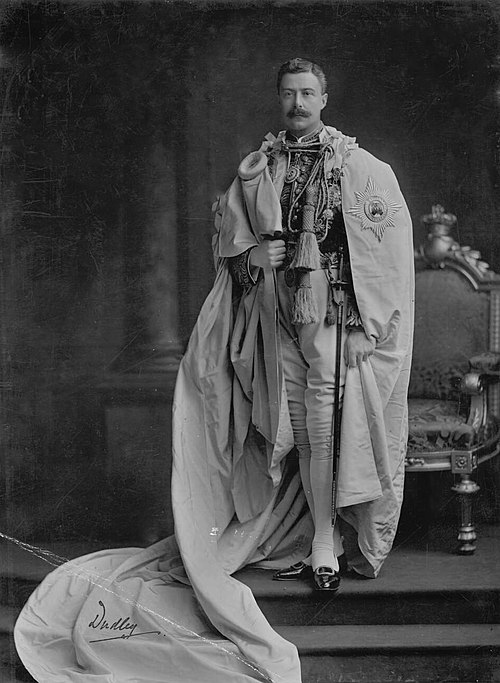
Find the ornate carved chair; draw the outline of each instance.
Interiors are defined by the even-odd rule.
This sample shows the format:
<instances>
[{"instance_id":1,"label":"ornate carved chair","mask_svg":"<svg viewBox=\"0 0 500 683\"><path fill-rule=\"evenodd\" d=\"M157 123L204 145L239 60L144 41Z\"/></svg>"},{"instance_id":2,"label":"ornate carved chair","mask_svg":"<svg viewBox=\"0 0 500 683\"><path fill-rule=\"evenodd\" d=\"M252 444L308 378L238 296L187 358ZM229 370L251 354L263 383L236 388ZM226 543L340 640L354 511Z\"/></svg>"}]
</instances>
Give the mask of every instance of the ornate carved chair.
<instances>
[{"instance_id":1,"label":"ornate carved chair","mask_svg":"<svg viewBox=\"0 0 500 683\"><path fill-rule=\"evenodd\" d=\"M479 465L499 454L500 425L500 276L490 270L487 264L480 260L480 254L469 247L462 247L449 235L456 221L455 215L444 213L442 206L434 206L431 214L421 219L430 229L426 243L416 250L416 302L414 355L409 394L409 436L406 472L452 471L455 482L452 489L458 496L461 513L457 553L468 554L474 553L476 536L472 511L472 500L479 487L472 477Z\"/></svg>"}]
</instances>

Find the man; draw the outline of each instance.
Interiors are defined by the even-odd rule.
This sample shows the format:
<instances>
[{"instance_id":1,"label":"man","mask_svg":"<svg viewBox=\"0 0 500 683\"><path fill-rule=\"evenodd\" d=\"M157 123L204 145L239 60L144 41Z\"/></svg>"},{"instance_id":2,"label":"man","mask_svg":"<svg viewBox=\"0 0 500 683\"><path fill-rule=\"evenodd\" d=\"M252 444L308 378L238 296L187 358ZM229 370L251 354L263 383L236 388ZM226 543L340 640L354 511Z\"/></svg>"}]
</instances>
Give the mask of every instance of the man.
<instances>
[{"instance_id":1,"label":"man","mask_svg":"<svg viewBox=\"0 0 500 683\"><path fill-rule=\"evenodd\" d=\"M340 440L336 503L348 565L359 574L375 578L391 547L401 506L406 438L406 402L412 334L413 255L410 218L391 168L357 147L354 140L322 124L320 114L326 103L326 81L318 66L296 58L282 67L277 82L286 131L266 139L260 150L242 162L238 176L216 207L214 251L217 269L215 283L202 308L179 369L174 400L172 498L176 535L141 550L134 548L101 551L62 565L49 575L30 598L16 623L16 647L35 680L139 680L149 683L166 678L175 683L193 680L209 683L303 683L297 648L274 630L260 610L250 589L233 574L250 563L275 569L305 559L309 551L317 590L337 590L339 583L340 528L332 527L333 429ZM130 624L128 637L117 638L117 624ZM340 429L333 410L343 396ZM293 466L293 451L298 450L300 478ZM300 567L280 572L281 578L302 572ZM306 499L312 514L303 514Z\"/></svg>"},{"instance_id":2,"label":"man","mask_svg":"<svg viewBox=\"0 0 500 683\"><path fill-rule=\"evenodd\" d=\"M334 476L333 429L340 430L339 420L334 420L335 403L342 395L347 368L355 369L369 362L377 346L388 346L387 324L394 325L390 344L397 344L397 325L401 326L399 345L393 347L397 357L393 380L399 376L398 398L403 404L411 341L412 260L411 253L411 223L396 184L392 196L387 188L376 186L377 175L392 175L386 166L356 148L355 141L322 124L321 114L327 102L325 73L317 65L297 57L282 66L278 75L278 95L286 131L260 148L267 161L261 173L269 171L274 190L254 187L259 172L257 155L252 155L240 165L241 186L253 230L259 241L227 259L232 278L247 291L253 287L264 287L264 274L275 272L281 352L277 360L284 377L288 405L304 492L315 523L311 556L274 576L279 580L299 578L311 564L317 590L337 590L340 583L338 557L344 553L338 523L332 527L332 480ZM395 257L400 259L401 280L389 283L386 292L376 283L381 297L406 297L405 301L390 302L385 310L366 293L375 280L384 280L384 271ZM357 489L353 499L366 504L373 494L372 470L367 471L366 486L362 476L352 483ZM232 247L242 240L236 217L227 217L231 196L226 201L226 222L222 229L232 236ZM347 211L342 198L348 168L354 173L356 186ZM341 336L334 322L339 296L346 298ZM405 413L403 409L387 428L404 434ZM353 244L361 272L350 274L349 250ZM397 230L396 243L385 249L384 232ZM401 489L402 458L390 475ZM358 454L344 452L339 474L346 469L345 458L359 459ZM368 443L355 446L362 451L372 448L370 433L365 433ZM344 429L355 429L355 419L347 414ZM383 258L367 267L363 261L373 259L377 249ZM353 565L361 573L376 574L379 567L364 572L359 561ZM343 346L340 366L336 360L338 342ZM355 301L359 291L363 304L361 314ZM367 231L364 244L358 244L360 231ZM399 436L399 456L405 447ZM364 410L361 399L354 411ZM366 283L363 278L363 270L369 270ZM379 320L369 322L378 310ZM259 221L258 212L269 215ZM349 240L349 231L359 234ZM392 524L390 543L396 529ZM376 499L382 496L376 485ZM224 246L226 256L232 251Z\"/></svg>"},{"instance_id":3,"label":"man","mask_svg":"<svg viewBox=\"0 0 500 683\"><path fill-rule=\"evenodd\" d=\"M184 566L200 606L217 630L236 644L241 654L274 681L300 682L300 663L296 649L270 628L250 591L232 575L249 564L281 570L278 579L303 573L303 565L283 571L282 567L309 559L318 591L338 590L341 535L348 567L359 575L375 578L392 546L402 502L407 431L407 392L412 344L414 275L411 218L391 167L359 148L355 140L322 123L321 115L327 100L325 76L319 67L298 57L282 66L278 76L279 100L286 129L276 136L267 135L259 150L242 161L236 178L215 207L215 282L200 312L178 374L174 403L172 499L176 536ZM333 446L339 436L335 505L332 510ZM339 425L333 414L342 395L342 418ZM301 484L291 455L298 450ZM306 498L312 515L303 514Z\"/></svg>"}]
</instances>

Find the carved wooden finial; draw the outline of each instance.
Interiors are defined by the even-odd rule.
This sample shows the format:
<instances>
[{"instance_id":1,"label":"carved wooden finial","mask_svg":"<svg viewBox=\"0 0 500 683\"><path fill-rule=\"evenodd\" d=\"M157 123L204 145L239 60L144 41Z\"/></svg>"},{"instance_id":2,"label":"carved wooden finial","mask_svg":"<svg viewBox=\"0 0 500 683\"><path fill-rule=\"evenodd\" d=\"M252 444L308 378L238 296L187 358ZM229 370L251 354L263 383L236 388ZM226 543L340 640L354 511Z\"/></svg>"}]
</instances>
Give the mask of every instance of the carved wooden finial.
<instances>
[{"instance_id":1,"label":"carved wooden finial","mask_svg":"<svg viewBox=\"0 0 500 683\"><path fill-rule=\"evenodd\" d=\"M442 268L445 264L445 259L450 259L468 269L482 280L491 280L499 277L490 271L487 263L481 260L481 253L468 246L462 246L449 234L457 222L457 217L451 213L445 213L443 206L437 204L432 206L432 212L421 217L422 222L430 227L425 243L416 250L416 259L426 265L435 268Z\"/></svg>"},{"instance_id":2,"label":"carved wooden finial","mask_svg":"<svg viewBox=\"0 0 500 683\"><path fill-rule=\"evenodd\" d=\"M431 226L430 234L440 234L438 235L448 234L453 226L457 223L457 218L454 214L446 213L442 205L438 204L432 206L431 213L424 215L421 219L424 224Z\"/></svg>"}]
</instances>

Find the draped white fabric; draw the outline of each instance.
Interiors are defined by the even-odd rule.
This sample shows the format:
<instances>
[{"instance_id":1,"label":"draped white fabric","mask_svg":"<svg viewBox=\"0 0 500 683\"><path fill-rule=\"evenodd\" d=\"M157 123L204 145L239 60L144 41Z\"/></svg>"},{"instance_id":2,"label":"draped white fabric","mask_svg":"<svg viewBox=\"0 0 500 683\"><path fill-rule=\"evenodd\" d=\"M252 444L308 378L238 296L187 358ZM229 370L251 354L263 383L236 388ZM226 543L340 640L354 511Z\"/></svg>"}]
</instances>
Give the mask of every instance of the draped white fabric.
<instances>
[{"instance_id":1,"label":"draped white fabric","mask_svg":"<svg viewBox=\"0 0 500 683\"><path fill-rule=\"evenodd\" d=\"M99 552L63 565L47 577L25 606L15 628L16 647L24 663L37 682L66 683L250 683L256 681L301 683L298 650L274 631L263 616L250 590L231 574L252 562L267 567L282 567L304 558L310 548L312 525L298 477L289 456L293 441L280 365L280 347L272 273L236 301L225 259L257 243L260 237L245 208L240 182L236 180L219 206L216 222L220 237L214 245L218 268L215 284L202 309L180 367L174 400L172 496L176 535L145 549L124 549ZM352 140L328 127L334 150L332 160L342 171L343 205L357 302L366 331L377 338L377 348L371 360L347 371L344 398L338 496L348 562L359 572L375 578L393 542L402 498L406 436L406 399L412 338L413 292L413 255L409 214L391 169L355 146ZM382 236L359 221L359 213L372 199L392 211ZM283 181L283 164L278 161L274 183L278 194Z\"/></svg>"}]
</instances>

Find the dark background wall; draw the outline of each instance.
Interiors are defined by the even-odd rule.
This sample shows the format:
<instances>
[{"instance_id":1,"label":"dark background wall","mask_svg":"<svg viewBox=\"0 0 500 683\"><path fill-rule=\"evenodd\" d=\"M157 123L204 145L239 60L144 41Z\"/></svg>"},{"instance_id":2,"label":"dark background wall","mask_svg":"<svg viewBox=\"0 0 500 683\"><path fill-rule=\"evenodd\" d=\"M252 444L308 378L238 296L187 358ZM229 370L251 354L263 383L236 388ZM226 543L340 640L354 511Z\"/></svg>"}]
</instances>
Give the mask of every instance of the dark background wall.
<instances>
[{"instance_id":1,"label":"dark background wall","mask_svg":"<svg viewBox=\"0 0 500 683\"><path fill-rule=\"evenodd\" d=\"M418 220L437 200L459 215L460 241L472 242L494 266L500 257L492 226L498 223L499 204L493 188L498 180L494 149L498 149L495 66L498 53L498 25L493 11L478 3L416 3L412 2L352 3L329 2L277 7L269 4L257 9L221 9L199 14L193 18L183 80L187 93L187 126L184 132L194 139L207 141L187 161L188 177L197 179L197 189L187 184L191 220L201 219L208 200L227 185L240 158L257 145L266 132L281 128L276 102L275 75L280 64L292 55L312 55L326 70L330 78L330 99L323 116L326 122L357 138L360 144L394 166L416 224L416 241L424 237ZM194 310L206 289L206 274L196 256L201 280L190 280Z\"/></svg>"},{"instance_id":2,"label":"dark background wall","mask_svg":"<svg viewBox=\"0 0 500 683\"><path fill-rule=\"evenodd\" d=\"M436 201L458 215L458 240L480 250L492 267L500 270L498 84L498 6L485 2L183 2L169 3L2 3L0 18L2 59L1 336L3 401L0 528L21 538L148 538L171 530L168 493L169 411L176 355L185 343L212 277L210 205L229 183L242 156L258 146L264 134L281 128L276 99L275 78L280 63L295 55L308 56L324 66L330 81L330 98L323 120L358 139L359 144L393 165L415 221L416 243L426 236L418 220ZM165 352L156 365L146 366L160 349Z\"/></svg>"}]
</instances>

